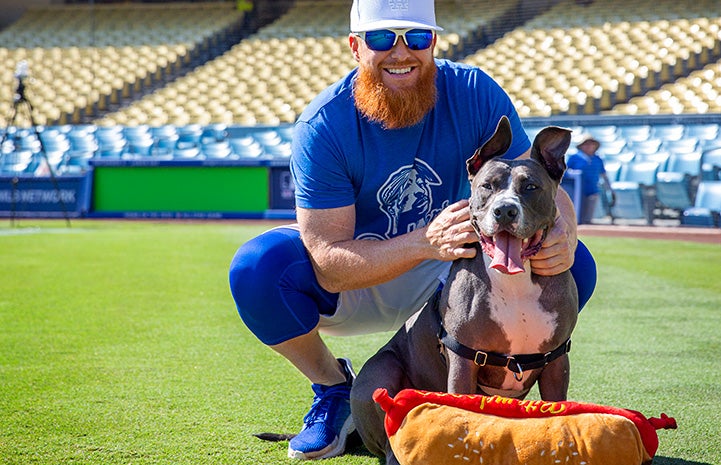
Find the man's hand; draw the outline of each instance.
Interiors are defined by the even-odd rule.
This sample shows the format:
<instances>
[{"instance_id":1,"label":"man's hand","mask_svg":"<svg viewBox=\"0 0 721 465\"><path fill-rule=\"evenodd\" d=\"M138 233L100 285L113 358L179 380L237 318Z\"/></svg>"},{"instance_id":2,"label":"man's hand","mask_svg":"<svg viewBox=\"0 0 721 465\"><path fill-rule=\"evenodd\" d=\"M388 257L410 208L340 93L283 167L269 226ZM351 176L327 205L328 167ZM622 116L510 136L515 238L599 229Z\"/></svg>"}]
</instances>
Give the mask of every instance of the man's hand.
<instances>
[{"instance_id":1,"label":"man's hand","mask_svg":"<svg viewBox=\"0 0 721 465\"><path fill-rule=\"evenodd\" d=\"M425 236L429 243L435 250L436 259L450 261L460 258L473 258L476 254L476 249L464 247L465 244L478 242L479 239L470 222L469 201L464 199L448 206L427 226Z\"/></svg>"},{"instance_id":2,"label":"man's hand","mask_svg":"<svg viewBox=\"0 0 721 465\"><path fill-rule=\"evenodd\" d=\"M535 256L531 257L531 266L534 273L543 276L553 276L567 270L573 265L575 251L577 242L575 222L571 224L562 216L558 216L554 225L549 232L541 250Z\"/></svg>"}]
</instances>

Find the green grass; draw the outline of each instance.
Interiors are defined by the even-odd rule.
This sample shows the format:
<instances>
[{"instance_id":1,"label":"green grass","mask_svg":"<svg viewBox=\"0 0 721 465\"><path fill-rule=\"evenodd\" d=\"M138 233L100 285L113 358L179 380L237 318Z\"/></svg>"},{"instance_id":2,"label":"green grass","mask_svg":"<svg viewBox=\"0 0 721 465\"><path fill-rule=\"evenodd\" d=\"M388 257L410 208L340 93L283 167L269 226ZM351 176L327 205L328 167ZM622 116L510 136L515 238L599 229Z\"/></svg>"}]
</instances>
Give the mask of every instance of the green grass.
<instances>
[{"instance_id":1,"label":"green grass","mask_svg":"<svg viewBox=\"0 0 721 465\"><path fill-rule=\"evenodd\" d=\"M311 399L308 383L291 365L255 340L238 318L227 285L227 267L238 245L266 228L267 224L73 221L71 229L59 221L19 220L14 228L0 222L0 464L267 464L298 463L285 458L286 443L266 443L251 436L259 431L296 432ZM600 276L596 293L581 315L573 340L571 399L632 408L652 417L664 412L677 418L679 430L659 432L660 444L656 465L721 464L721 248L717 245L587 237L585 241L598 261ZM357 369L391 334L327 339L338 355L351 356ZM324 464L379 464L362 447L354 447L347 456L326 460Z\"/></svg>"}]
</instances>

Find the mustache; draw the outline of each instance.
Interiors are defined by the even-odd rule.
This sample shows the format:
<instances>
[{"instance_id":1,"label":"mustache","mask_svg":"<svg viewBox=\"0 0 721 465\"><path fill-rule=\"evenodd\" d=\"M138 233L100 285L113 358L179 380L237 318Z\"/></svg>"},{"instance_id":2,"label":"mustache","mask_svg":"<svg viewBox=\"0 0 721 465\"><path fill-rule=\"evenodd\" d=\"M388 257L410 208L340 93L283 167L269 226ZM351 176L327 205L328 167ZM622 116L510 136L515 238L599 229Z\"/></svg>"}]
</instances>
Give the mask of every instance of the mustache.
<instances>
[{"instance_id":1,"label":"mustache","mask_svg":"<svg viewBox=\"0 0 721 465\"><path fill-rule=\"evenodd\" d=\"M379 67L372 69L360 66L354 85L354 97L358 110L371 121L377 122L387 129L394 129L408 127L418 124L434 106L437 94L435 83L436 69L435 65L425 68L417 63L405 61L392 62L394 68L413 67L420 67L420 75L417 85L412 88L397 90L392 90L385 85L382 78L383 68ZM391 62L385 62L383 66L388 67Z\"/></svg>"}]
</instances>

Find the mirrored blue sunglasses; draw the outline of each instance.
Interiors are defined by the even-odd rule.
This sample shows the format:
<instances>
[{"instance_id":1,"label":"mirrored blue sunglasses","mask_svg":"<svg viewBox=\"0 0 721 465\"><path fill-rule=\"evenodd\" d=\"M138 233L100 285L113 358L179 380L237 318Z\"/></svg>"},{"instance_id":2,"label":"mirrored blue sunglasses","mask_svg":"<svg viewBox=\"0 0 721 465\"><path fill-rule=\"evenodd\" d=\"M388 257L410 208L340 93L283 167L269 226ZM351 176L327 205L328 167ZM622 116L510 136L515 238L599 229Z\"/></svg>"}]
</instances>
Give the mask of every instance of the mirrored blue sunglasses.
<instances>
[{"instance_id":1,"label":"mirrored blue sunglasses","mask_svg":"<svg viewBox=\"0 0 721 465\"><path fill-rule=\"evenodd\" d=\"M425 50L431 46L435 33L432 29L383 29L381 30L376 30L360 32L356 34L363 39L370 50L377 51L387 51L392 49L397 42L399 37L403 37L405 44L412 50Z\"/></svg>"}]
</instances>

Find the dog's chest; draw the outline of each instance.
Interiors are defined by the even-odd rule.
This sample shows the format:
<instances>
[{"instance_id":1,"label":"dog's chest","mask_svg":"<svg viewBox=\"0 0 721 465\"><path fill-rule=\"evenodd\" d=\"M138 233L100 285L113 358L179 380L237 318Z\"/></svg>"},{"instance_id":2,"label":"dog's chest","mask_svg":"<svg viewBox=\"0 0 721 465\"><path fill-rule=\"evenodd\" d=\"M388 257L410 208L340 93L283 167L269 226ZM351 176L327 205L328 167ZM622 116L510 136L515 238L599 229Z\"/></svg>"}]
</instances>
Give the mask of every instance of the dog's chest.
<instances>
[{"instance_id":1,"label":"dog's chest","mask_svg":"<svg viewBox=\"0 0 721 465\"><path fill-rule=\"evenodd\" d=\"M489 269L491 285L491 291L488 297L489 317L499 326L510 346L509 354L536 353L547 350L547 343L555 334L557 327L557 314L544 308L541 299L542 290L541 286L533 283L527 273L516 275L507 275Z\"/></svg>"}]
</instances>

